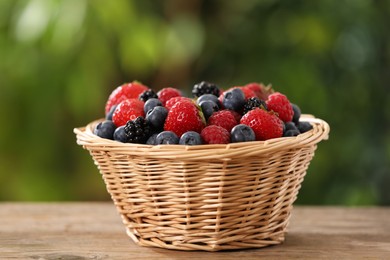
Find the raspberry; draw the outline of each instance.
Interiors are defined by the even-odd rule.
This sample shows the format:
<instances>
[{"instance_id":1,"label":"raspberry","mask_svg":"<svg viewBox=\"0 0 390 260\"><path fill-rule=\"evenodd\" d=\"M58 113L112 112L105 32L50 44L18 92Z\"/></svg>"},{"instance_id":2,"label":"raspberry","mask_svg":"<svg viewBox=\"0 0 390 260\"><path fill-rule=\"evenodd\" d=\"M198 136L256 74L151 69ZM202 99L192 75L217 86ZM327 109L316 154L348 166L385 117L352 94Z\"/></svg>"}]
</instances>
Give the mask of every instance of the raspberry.
<instances>
[{"instance_id":1,"label":"raspberry","mask_svg":"<svg viewBox=\"0 0 390 260\"><path fill-rule=\"evenodd\" d=\"M205 144L228 144L230 141L230 134L225 128L215 125L209 125L202 130L201 135L202 139L203 139Z\"/></svg>"},{"instance_id":2,"label":"raspberry","mask_svg":"<svg viewBox=\"0 0 390 260\"><path fill-rule=\"evenodd\" d=\"M190 131L194 131L200 133L203 128L204 128L205 124L203 115L199 109L194 103L186 101L178 101L169 111L167 117L165 121L164 128L165 131L171 131L175 133L179 137L184 133Z\"/></svg>"},{"instance_id":3,"label":"raspberry","mask_svg":"<svg viewBox=\"0 0 390 260\"><path fill-rule=\"evenodd\" d=\"M127 142L134 143L146 143L146 142L150 135L151 131L150 127L147 121L142 117L138 117L135 119L127 122L125 127L124 128L125 133L128 139Z\"/></svg>"},{"instance_id":4,"label":"raspberry","mask_svg":"<svg viewBox=\"0 0 390 260\"><path fill-rule=\"evenodd\" d=\"M105 113L108 114L112 106L116 105L123 101L123 100L130 99L135 98L133 99L138 99L139 95L145 91L150 89L148 87L136 81L130 83L126 83L116 88L110 95L107 101L105 109Z\"/></svg>"},{"instance_id":5,"label":"raspberry","mask_svg":"<svg viewBox=\"0 0 390 260\"><path fill-rule=\"evenodd\" d=\"M174 97L181 96L182 96L180 91L179 90L174 88L168 87L169 88L164 88L160 90L157 94L158 95L158 99L162 102L163 106L165 106L166 102L170 99Z\"/></svg>"},{"instance_id":6,"label":"raspberry","mask_svg":"<svg viewBox=\"0 0 390 260\"><path fill-rule=\"evenodd\" d=\"M218 87L215 84L203 81L201 83L195 84L192 90L192 93L194 97L199 97L205 94L210 94L214 95L218 97L220 95L220 91Z\"/></svg>"},{"instance_id":7,"label":"raspberry","mask_svg":"<svg viewBox=\"0 0 390 260\"><path fill-rule=\"evenodd\" d=\"M267 139L282 137L284 124L275 114L259 108L255 108L244 115L241 119L240 123L247 125L252 128L256 136L256 140L260 141L263 140L269 140Z\"/></svg>"},{"instance_id":8,"label":"raspberry","mask_svg":"<svg viewBox=\"0 0 390 260\"><path fill-rule=\"evenodd\" d=\"M245 100L249 100L248 99L253 97L257 97L256 93L250 88L244 87L239 87L243 92L245 96Z\"/></svg>"},{"instance_id":9,"label":"raspberry","mask_svg":"<svg viewBox=\"0 0 390 260\"><path fill-rule=\"evenodd\" d=\"M280 119L285 122L289 122L292 121L294 113L292 106L290 102L286 96L278 92L274 92L276 93L271 94L266 101L267 106L269 110L272 110L277 113Z\"/></svg>"},{"instance_id":10,"label":"raspberry","mask_svg":"<svg viewBox=\"0 0 390 260\"><path fill-rule=\"evenodd\" d=\"M137 99L126 99L119 104L115 110L112 117L112 120L117 127L124 125L130 120L133 120L140 116L144 118L145 115L143 107L144 107L144 102Z\"/></svg>"},{"instance_id":11,"label":"raspberry","mask_svg":"<svg viewBox=\"0 0 390 260\"><path fill-rule=\"evenodd\" d=\"M166 107L169 111L178 101L185 101L193 103L193 102L190 98L179 96L175 96L177 97L174 97L168 100L165 104L165 109Z\"/></svg>"},{"instance_id":12,"label":"raspberry","mask_svg":"<svg viewBox=\"0 0 390 260\"><path fill-rule=\"evenodd\" d=\"M240 120L242 116L241 114L235 111L231 110L230 109L231 112L234 116L237 122L240 122Z\"/></svg>"},{"instance_id":13,"label":"raspberry","mask_svg":"<svg viewBox=\"0 0 390 260\"><path fill-rule=\"evenodd\" d=\"M274 93L274 90L273 90L271 85L266 86L261 83L249 83L245 85L245 88L248 88L252 90L257 96L259 98L262 100L267 100L268 96L273 93Z\"/></svg>"},{"instance_id":14,"label":"raspberry","mask_svg":"<svg viewBox=\"0 0 390 260\"><path fill-rule=\"evenodd\" d=\"M222 127L228 131L229 132L230 132L232 128L238 124L238 122L236 119L235 115L229 110L222 110L213 113L208 120L208 124L211 125L217 125Z\"/></svg>"}]
</instances>

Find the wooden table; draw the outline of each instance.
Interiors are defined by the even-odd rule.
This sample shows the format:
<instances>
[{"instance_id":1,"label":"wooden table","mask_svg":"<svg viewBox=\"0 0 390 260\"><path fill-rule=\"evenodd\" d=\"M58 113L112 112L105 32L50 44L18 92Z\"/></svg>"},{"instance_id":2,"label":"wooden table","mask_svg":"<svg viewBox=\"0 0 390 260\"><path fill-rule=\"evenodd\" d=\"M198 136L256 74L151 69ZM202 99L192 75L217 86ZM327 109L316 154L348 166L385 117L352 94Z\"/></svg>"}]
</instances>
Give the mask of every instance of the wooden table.
<instances>
[{"instance_id":1,"label":"wooden table","mask_svg":"<svg viewBox=\"0 0 390 260\"><path fill-rule=\"evenodd\" d=\"M358 259L362 258L379 259L390 259L390 208L369 207L365 208L323 207L294 207L286 240L283 244L260 249L251 249L222 252L190 252L141 247L133 243L126 234L120 218L113 204L108 203L0 203L0 259L108 259L247 259L264 258L268 259L295 258L316 259L321 258L344 259Z\"/></svg>"}]
</instances>

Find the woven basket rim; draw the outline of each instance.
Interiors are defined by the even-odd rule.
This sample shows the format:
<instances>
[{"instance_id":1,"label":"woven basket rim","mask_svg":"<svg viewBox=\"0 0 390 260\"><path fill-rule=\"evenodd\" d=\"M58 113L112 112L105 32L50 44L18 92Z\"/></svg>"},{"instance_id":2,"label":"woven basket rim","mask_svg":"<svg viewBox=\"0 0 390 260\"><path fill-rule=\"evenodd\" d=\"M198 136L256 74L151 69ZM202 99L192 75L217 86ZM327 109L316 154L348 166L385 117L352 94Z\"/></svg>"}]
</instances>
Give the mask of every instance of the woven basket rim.
<instances>
[{"instance_id":1,"label":"woven basket rim","mask_svg":"<svg viewBox=\"0 0 390 260\"><path fill-rule=\"evenodd\" d=\"M329 135L330 128L327 122L323 120L307 114L303 114L300 121L307 121L312 124L313 129L307 132L294 137L284 137L271 139L264 141L258 141L222 144L188 146L182 145L152 145L128 143L122 143L117 141L101 138L92 133L95 125L104 120L103 118L91 122L84 127L74 128L74 132L76 135L78 144L89 150L96 150L117 151L129 155L140 155L150 157L159 156L157 157L192 159L198 154L203 158L226 159L228 150L231 155L245 153L257 153L255 154L267 153L275 150L297 148L309 145L314 145L323 140L327 140Z\"/></svg>"}]
</instances>

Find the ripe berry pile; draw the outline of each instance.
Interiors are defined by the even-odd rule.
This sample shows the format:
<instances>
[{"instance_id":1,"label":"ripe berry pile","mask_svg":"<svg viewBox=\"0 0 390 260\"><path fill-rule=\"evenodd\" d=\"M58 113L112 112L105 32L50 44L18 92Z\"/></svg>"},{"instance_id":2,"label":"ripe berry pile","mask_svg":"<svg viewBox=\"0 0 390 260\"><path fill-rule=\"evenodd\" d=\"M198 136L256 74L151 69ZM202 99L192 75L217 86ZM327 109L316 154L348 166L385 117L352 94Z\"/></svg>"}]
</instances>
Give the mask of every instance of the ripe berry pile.
<instances>
[{"instance_id":1,"label":"ripe berry pile","mask_svg":"<svg viewBox=\"0 0 390 260\"><path fill-rule=\"evenodd\" d=\"M273 138L296 136L312 129L310 122L300 121L301 110L296 104L291 103L285 95L275 91L269 86L258 83L250 83L244 86L236 86L224 91L215 84L203 81L194 85L192 92L194 99L183 97L181 91L170 87L162 89L156 93L148 87L136 81L118 86L110 95L105 107L105 120L97 125L93 133L100 137L127 143L137 143L153 145L168 144L194 145L207 144L225 144L233 142L261 141Z\"/></svg>"}]
</instances>

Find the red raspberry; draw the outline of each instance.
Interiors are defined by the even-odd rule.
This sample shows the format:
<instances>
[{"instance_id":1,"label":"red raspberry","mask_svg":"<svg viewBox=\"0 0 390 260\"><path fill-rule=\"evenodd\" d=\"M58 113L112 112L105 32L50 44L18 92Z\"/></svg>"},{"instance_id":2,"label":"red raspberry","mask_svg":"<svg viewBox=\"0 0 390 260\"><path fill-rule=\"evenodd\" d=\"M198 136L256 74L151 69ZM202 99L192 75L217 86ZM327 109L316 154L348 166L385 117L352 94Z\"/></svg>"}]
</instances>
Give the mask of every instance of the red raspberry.
<instances>
[{"instance_id":1,"label":"red raspberry","mask_svg":"<svg viewBox=\"0 0 390 260\"><path fill-rule=\"evenodd\" d=\"M208 122L209 125L216 125L220 126L224 128L229 132L230 132L232 128L238 124L238 122L234 114L229 110L221 110L216 112L215 112L209 117Z\"/></svg>"},{"instance_id":2,"label":"red raspberry","mask_svg":"<svg viewBox=\"0 0 390 260\"><path fill-rule=\"evenodd\" d=\"M145 118L144 108L143 110L144 104L144 102L140 100L136 99L127 99L118 104L113 114L112 119L112 120L117 127L124 125L130 120L133 120L140 116Z\"/></svg>"},{"instance_id":3,"label":"red raspberry","mask_svg":"<svg viewBox=\"0 0 390 260\"><path fill-rule=\"evenodd\" d=\"M171 131L175 133L179 137L184 133L190 131L194 131L198 133L204 128L205 124L204 118L202 113L198 107L194 103L186 101L180 101L173 105L169 111L166 119L164 125L164 131Z\"/></svg>"},{"instance_id":4,"label":"red raspberry","mask_svg":"<svg viewBox=\"0 0 390 260\"><path fill-rule=\"evenodd\" d=\"M250 88L246 87L238 87L244 92L245 98L245 100L247 100L252 97L257 97L256 93Z\"/></svg>"},{"instance_id":5,"label":"red raspberry","mask_svg":"<svg viewBox=\"0 0 390 260\"><path fill-rule=\"evenodd\" d=\"M237 125L239 123L242 116L241 114L235 111L230 110L231 112L234 116L237 122Z\"/></svg>"},{"instance_id":6,"label":"red raspberry","mask_svg":"<svg viewBox=\"0 0 390 260\"><path fill-rule=\"evenodd\" d=\"M264 110L260 108L255 108L244 115L241 119L240 123L247 125L252 128L255 133L257 141L266 140L274 138L282 137L283 133L283 123L274 113Z\"/></svg>"},{"instance_id":7,"label":"red raspberry","mask_svg":"<svg viewBox=\"0 0 390 260\"><path fill-rule=\"evenodd\" d=\"M177 102L182 101L187 101L193 103L192 99L186 97L178 96L176 97L174 97L168 100L165 104L165 109L166 107L169 111Z\"/></svg>"},{"instance_id":8,"label":"red raspberry","mask_svg":"<svg viewBox=\"0 0 390 260\"><path fill-rule=\"evenodd\" d=\"M215 125L209 125L202 130L201 135L202 139L203 139L205 144L228 144L230 141L230 134L225 128Z\"/></svg>"},{"instance_id":9,"label":"red raspberry","mask_svg":"<svg viewBox=\"0 0 390 260\"><path fill-rule=\"evenodd\" d=\"M124 100L129 99L136 99L138 98L140 94L149 89L148 87L136 81L130 83L126 83L116 88L110 95L107 101L105 109L106 114L110 111L111 107L118 104Z\"/></svg>"},{"instance_id":10,"label":"red raspberry","mask_svg":"<svg viewBox=\"0 0 390 260\"><path fill-rule=\"evenodd\" d=\"M274 92L276 93L271 94L266 101L267 106L268 110L272 110L277 113L280 119L285 122L289 122L292 121L294 112L292 106L290 102L286 96L278 92Z\"/></svg>"},{"instance_id":11,"label":"red raspberry","mask_svg":"<svg viewBox=\"0 0 390 260\"><path fill-rule=\"evenodd\" d=\"M162 89L157 93L158 97L158 98L162 103L164 107L166 103L169 99L170 99L174 97L181 96L182 96L180 91L179 90L175 88L167 87Z\"/></svg>"},{"instance_id":12,"label":"red raspberry","mask_svg":"<svg viewBox=\"0 0 390 260\"><path fill-rule=\"evenodd\" d=\"M265 85L261 83L257 83L253 82L255 83L249 83L245 85L245 88L248 88L254 91L254 92L257 96L259 98L262 100L267 100L268 96L274 92L271 86L272 85L265 86Z\"/></svg>"}]
</instances>

